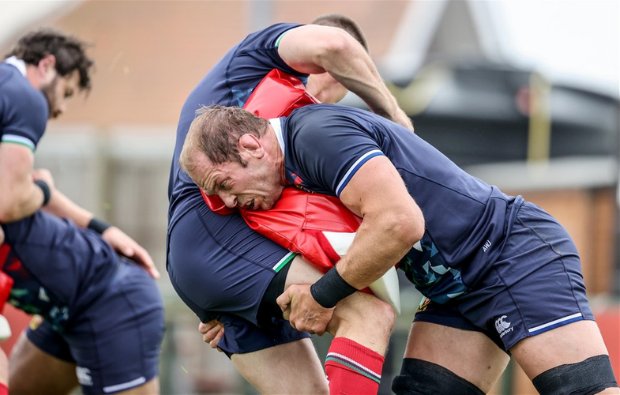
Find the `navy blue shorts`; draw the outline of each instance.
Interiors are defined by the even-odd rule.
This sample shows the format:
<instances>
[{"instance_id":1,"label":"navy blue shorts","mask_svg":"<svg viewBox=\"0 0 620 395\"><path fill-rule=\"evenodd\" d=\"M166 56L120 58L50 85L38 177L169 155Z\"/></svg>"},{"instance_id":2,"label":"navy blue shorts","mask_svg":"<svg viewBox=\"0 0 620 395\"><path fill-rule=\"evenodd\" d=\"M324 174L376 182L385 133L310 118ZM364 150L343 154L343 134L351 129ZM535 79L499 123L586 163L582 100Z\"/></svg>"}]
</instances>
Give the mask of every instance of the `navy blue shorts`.
<instances>
[{"instance_id":1,"label":"navy blue shorts","mask_svg":"<svg viewBox=\"0 0 620 395\"><path fill-rule=\"evenodd\" d=\"M533 204L526 202L520 207L501 254L476 284L471 285L471 291L448 304L438 304L427 300L422 303L415 317L415 321L425 321L458 328L483 332L504 350L508 350L521 340L579 320L594 320L593 315L588 304L579 256L575 246L565 229L547 213Z\"/></svg>"},{"instance_id":2,"label":"navy blue shorts","mask_svg":"<svg viewBox=\"0 0 620 395\"><path fill-rule=\"evenodd\" d=\"M55 357L77 365L77 376L85 394L97 394L118 392L144 384L158 375L160 345L163 339L164 327L164 318L163 305L157 285L145 270L132 263L122 261L105 291L85 310L76 314L69 322L66 328L57 331L45 322L35 329L27 328L27 338L41 350Z\"/></svg>"},{"instance_id":3,"label":"navy blue shorts","mask_svg":"<svg viewBox=\"0 0 620 395\"><path fill-rule=\"evenodd\" d=\"M27 331L27 337L40 349L60 359L77 363L78 380L85 394L113 393L141 385L158 375L159 352L164 330L163 304L157 284L143 268L118 256L108 244L95 232L77 227L73 222L40 211L29 217L3 226L9 250L3 255L2 270L15 280L9 302L21 310L43 316L46 321L39 329Z\"/></svg>"},{"instance_id":4,"label":"navy blue shorts","mask_svg":"<svg viewBox=\"0 0 620 395\"><path fill-rule=\"evenodd\" d=\"M310 335L295 330L284 319L274 319L265 325L263 319L259 328L259 308L265 292L277 272L295 257L292 253L250 229L238 214L222 216L212 212L202 201L175 221L169 231L167 269L172 284L179 296L203 322L219 318L225 325L225 335L219 347L228 354L251 352L305 338Z\"/></svg>"}]
</instances>

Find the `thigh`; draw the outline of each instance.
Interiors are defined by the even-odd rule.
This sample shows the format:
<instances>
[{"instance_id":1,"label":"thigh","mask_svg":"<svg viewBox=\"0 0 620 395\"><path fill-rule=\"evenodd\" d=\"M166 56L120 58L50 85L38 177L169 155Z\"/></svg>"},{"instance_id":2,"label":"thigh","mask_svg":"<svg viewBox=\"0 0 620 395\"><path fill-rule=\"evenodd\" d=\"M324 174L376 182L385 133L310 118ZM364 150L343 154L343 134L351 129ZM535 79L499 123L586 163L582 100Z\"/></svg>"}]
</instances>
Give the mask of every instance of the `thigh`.
<instances>
[{"instance_id":1,"label":"thigh","mask_svg":"<svg viewBox=\"0 0 620 395\"><path fill-rule=\"evenodd\" d=\"M587 298L580 260L575 246L564 228L546 213L530 203L524 203L518 213L499 259L493 263L491 269L471 295L467 295L462 303L464 314L476 317L478 323L493 323L486 328L501 339L505 349L510 349L519 341L577 321L594 319Z\"/></svg>"},{"instance_id":2,"label":"thigh","mask_svg":"<svg viewBox=\"0 0 620 395\"><path fill-rule=\"evenodd\" d=\"M236 354L232 356L232 361L238 371L259 393L272 394L328 394L327 381L320 361L314 349L310 339L304 339L244 354Z\"/></svg>"},{"instance_id":3,"label":"thigh","mask_svg":"<svg viewBox=\"0 0 620 395\"><path fill-rule=\"evenodd\" d=\"M309 334L295 330L288 321L281 318L273 318L269 323L265 323L259 327L258 325L242 319L237 316L228 314L222 314L217 317L222 323L224 327L224 335L218 344L218 348L229 356L234 355L251 353L298 341L302 339L309 338Z\"/></svg>"},{"instance_id":4,"label":"thigh","mask_svg":"<svg viewBox=\"0 0 620 395\"><path fill-rule=\"evenodd\" d=\"M55 357L43 351L30 341L24 331L21 335L18 341L13 348L9 362L10 366L10 371L9 382L11 394L36 394L65 395L78 386L76 375L76 364L69 362Z\"/></svg>"},{"instance_id":5,"label":"thigh","mask_svg":"<svg viewBox=\"0 0 620 395\"><path fill-rule=\"evenodd\" d=\"M521 366L528 377L532 379L545 371L563 364L570 364L583 361L589 357L608 354L606 347L598 327L594 321L582 320L525 339L518 343L510 350L516 361Z\"/></svg>"},{"instance_id":6,"label":"thigh","mask_svg":"<svg viewBox=\"0 0 620 395\"><path fill-rule=\"evenodd\" d=\"M384 355L387 349L395 318L395 312L389 304L368 293L358 291L339 302L335 309L332 319L327 330L336 337L345 337L367 347L380 354ZM296 257L292 263L286 278L285 288L293 284L310 284L318 280L322 275L316 268L300 257Z\"/></svg>"},{"instance_id":7,"label":"thigh","mask_svg":"<svg viewBox=\"0 0 620 395\"><path fill-rule=\"evenodd\" d=\"M509 359L508 355L503 351L490 339L481 332L456 328L429 322L415 321L411 328L404 357L420 359L440 365L473 384L487 393L498 379L508 363Z\"/></svg>"}]
</instances>

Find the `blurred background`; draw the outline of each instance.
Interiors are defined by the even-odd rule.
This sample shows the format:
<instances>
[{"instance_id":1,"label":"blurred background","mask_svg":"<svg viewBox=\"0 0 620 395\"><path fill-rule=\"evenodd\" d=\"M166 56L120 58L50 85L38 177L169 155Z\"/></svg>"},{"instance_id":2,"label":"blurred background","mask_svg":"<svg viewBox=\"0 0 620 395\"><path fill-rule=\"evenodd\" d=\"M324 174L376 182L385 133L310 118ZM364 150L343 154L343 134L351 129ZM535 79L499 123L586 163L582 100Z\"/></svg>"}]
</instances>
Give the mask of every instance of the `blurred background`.
<instances>
[{"instance_id":1,"label":"blurred background","mask_svg":"<svg viewBox=\"0 0 620 395\"><path fill-rule=\"evenodd\" d=\"M343 13L355 19L366 33L372 55L391 90L415 123L416 131L468 171L512 194L521 194L548 210L569 230L583 258L583 270L590 297L613 361L616 377L620 377L620 243L618 177L620 150L620 3L616 0L542 1L515 0L477 1L459 0L253 1L107 0L61 1L0 0L0 50L4 55L20 35L39 27L55 27L90 42L90 53L97 62L91 94L73 100L63 118L51 122L36 156L38 166L51 168L58 187L81 204L128 232L149 249L164 274L168 173L178 115L186 95L224 52L250 32L279 21L307 23L322 13ZM162 394L254 394L251 388L237 376L227 358L204 345L196 329L199 320L178 300L165 275L159 283L166 302L167 330L161 366ZM407 281L401 281L403 308L385 365L381 394L389 394L390 379L398 370L409 326L420 297ZM518 367L510 365L493 394L528 394L536 392ZM28 317L11 310L13 329L27 322ZM329 339L316 338L317 349L324 356ZM358 97L346 96L346 104L363 107ZM12 340L2 346L10 350Z\"/></svg>"}]
</instances>

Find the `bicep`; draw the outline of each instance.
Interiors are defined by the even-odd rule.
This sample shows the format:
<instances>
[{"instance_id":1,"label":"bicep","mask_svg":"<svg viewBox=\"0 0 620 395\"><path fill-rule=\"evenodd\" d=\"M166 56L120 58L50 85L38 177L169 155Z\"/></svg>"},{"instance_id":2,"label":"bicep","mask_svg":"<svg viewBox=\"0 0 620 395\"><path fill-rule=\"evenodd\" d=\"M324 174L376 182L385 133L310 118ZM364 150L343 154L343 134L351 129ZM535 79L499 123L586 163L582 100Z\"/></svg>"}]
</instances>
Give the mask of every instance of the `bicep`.
<instances>
[{"instance_id":1,"label":"bicep","mask_svg":"<svg viewBox=\"0 0 620 395\"><path fill-rule=\"evenodd\" d=\"M324 61L326 55L343 45L347 37L343 35L341 29L324 26L314 25L303 25L288 31L283 35L278 47L278 52L281 58L291 67L301 73L310 74L318 74L326 72Z\"/></svg>"},{"instance_id":2,"label":"bicep","mask_svg":"<svg viewBox=\"0 0 620 395\"><path fill-rule=\"evenodd\" d=\"M340 198L344 205L359 216L363 218L373 215L380 215L387 212L397 212L407 216L416 218L421 217L421 212L411 196L397 170L386 156L378 156L369 160L357 170L340 194Z\"/></svg>"},{"instance_id":3,"label":"bicep","mask_svg":"<svg viewBox=\"0 0 620 395\"><path fill-rule=\"evenodd\" d=\"M30 148L23 145L12 143L2 143L0 146L0 190L7 191L11 191L17 189L14 187L26 182L32 182L31 176L34 163L34 156Z\"/></svg>"}]
</instances>

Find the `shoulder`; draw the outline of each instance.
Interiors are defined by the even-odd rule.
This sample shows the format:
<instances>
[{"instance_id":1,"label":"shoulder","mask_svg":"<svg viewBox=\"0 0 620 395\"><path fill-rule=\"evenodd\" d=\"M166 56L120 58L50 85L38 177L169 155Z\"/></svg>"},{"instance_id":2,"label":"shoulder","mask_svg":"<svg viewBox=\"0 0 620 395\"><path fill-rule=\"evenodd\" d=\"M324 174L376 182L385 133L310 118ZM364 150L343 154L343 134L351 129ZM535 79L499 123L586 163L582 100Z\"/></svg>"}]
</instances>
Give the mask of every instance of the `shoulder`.
<instances>
[{"instance_id":1,"label":"shoulder","mask_svg":"<svg viewBox=\"0 0 620 395\"><path fill-rule=\"evenodd\" d=\"M23 112L28 111L30 116L37 116L31 112L34 110L46 119L48 109L46 100L42 93L31 85L26 78L21 75L18 71L11 66L7 66L0 69L0 98L3 102L3 107L18 112Z\"/></svg>"},{"instance_id":2,"label":"shoulder","mask_svg":"<svg viewBox=\"0 0 620 395\"><path fill-rule=\"evenodd\" d=\"M256 46L270 48L277 48L282 37L289 31L302 25L294 23L278 23L248 35L242 43L242 47L251 46Z\"/></svg>"},{"instance_id":3,"label":"shoulder","mask_svg":"<svg viewBox=\"0 0 620 395\"><path fill-rule=\"evenodd\" d=\"M45 130L48 117L48 105L42 93L31 86L29 82L18 73L11 76L1 85L0 94L0 125L2 128L2 134L13 134L27 138L31 140L36 144Z\"/></svg>"},{"instance_id":4,"label":"shoulder","mask_svg":"<svg viewBox=\"0 0 620 395\"><path fill-rule=\"evenodd\" d=\"M331 104L314 104L305 106L294 111L289 118L289 124L291 128L291 132L300 136L310 134L330 136L348 134L355 134L358 128L358 122L364 115L360 110L346 106Z\"/></svg>"}]
</instances>

